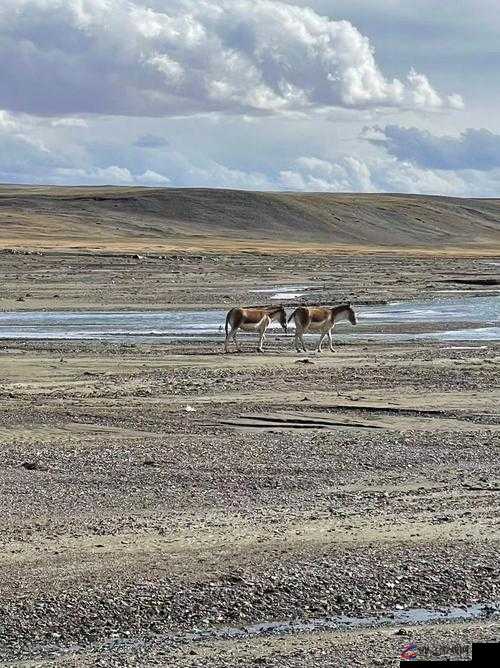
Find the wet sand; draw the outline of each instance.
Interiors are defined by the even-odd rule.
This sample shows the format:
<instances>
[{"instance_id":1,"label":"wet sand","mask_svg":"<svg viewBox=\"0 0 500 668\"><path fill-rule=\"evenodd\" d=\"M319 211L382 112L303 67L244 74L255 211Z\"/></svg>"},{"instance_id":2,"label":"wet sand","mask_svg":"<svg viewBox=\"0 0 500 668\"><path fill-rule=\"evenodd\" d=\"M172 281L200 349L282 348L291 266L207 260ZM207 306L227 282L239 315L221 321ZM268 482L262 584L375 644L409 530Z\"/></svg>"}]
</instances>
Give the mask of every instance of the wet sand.
<instances>
[{"instance_id":1,"label":"wet sand","mask_svg":"<svg viewBox=\"0 0 500 668\"><path fill-rule=\"evenodd\" d=\"M1 457L0 486L4 511L0 519L0 660L6 665L54 665L297 666L398 665L398 652L411 639L435 657L465 650L472 639L493 639L498 632L494 604L498 601L499 343L355 343L337 346L335 353L295 355L290 340L270 336L265 354L257 355L253 339L244 339L244 353L225 355L221 341L120 344L92 342L0 342ZM498 269L489 258L438 259L371 256L356 257L176 256L136 258L123 256L2 254L2 309L146 309L197 306L221 308L267 298L251 290L323 282L314 300L335 303L349 298L356 303L441 295L440 289L492 290L483 280L498 280ZM209 631L275 621L325 619L344 616L373 618L374 627L307 630L238 638ZM376 618L409 608L442 609L471 605L485 606L481 619L376 627ZM454 279L478 281L465 286Z\"/></svg>"}]
</instances>

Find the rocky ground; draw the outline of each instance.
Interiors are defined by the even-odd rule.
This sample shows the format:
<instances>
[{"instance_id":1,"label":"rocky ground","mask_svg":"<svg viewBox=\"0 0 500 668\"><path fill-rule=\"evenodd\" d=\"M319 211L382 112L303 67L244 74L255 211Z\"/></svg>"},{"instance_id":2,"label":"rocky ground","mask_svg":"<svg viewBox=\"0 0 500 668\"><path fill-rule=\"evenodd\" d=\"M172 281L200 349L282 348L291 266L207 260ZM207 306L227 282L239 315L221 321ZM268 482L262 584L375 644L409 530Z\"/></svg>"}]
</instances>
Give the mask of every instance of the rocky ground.
<instances>
[{"instance_id":1,"label":"rocky ground","mask_svg":"<svg viewBox=\"0 0 500 668\"><path fill-rule=\"evenodd\" d=\"M146 309L189 307L231 307L237 304L262 304L270 296L256 291L265 288L303 285L315 288L305 300L314 303L338 303L349 299L353 304L380 302L389 299L409 299L482 292L500 290L499 261L493 257L413 257L377 254L354 255L347 253L337 255L276 253L210 253L199 255L186 253L162 255L157 253L139 254L11 251L0 251L0 310L117 309ZM292 306L297 301L287 300Z\"/></svg>"},{"instance_id":2,"label":"rocky ground","mask_svg":"<svg viewBox=\"0 0 500 668\"><path fill-rule=\"evenodd\" d=\"M358 344L338 346L335 354L295 356L288 340L271 338L265 355L257 355L249 339L242 354L224 355L222 342L182 342L166 345L4 341L0 346L0 490L3 512L0 518L0 662L6 666L162 665L167 666L396 666L404 643L415 640L421 656L466 656L471 641L497 637L498 495L499 489L498 344ZM236 271L234 258L92 258L4 254L3 308L115 308L248 302L257 287L325 280L323 299L375 300L436 294L440 289L485 289L479 281L496 280L491 260L420 260L337 257L321 264L306 258L270 259L254 255ZM429 624L403 623L398 616L415 607L432 611ZM459 620L434 613L469 606L481 617ZM255 624L296 621L295 627L256 629ZM471 279L475 284L443 283Z\"/></svg>"}]
</instances>

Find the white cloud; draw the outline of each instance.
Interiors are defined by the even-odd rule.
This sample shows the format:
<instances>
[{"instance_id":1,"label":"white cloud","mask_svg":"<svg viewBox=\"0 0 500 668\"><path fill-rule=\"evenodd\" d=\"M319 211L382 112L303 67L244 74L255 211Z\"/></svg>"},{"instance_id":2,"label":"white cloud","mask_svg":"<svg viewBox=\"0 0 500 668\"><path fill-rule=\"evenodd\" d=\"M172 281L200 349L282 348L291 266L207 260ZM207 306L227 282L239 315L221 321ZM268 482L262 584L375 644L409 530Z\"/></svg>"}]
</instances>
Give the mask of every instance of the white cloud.
<instances>
[{"instance_id":1,"label":"white cloud","mask_svg":"<svg viewBox=\"0 0 500 668\"><path fill-rule=\"evenodd\" d=\"M134 185L163 187L168 186L170 182L169 178L152 170L147 170L143 173L139 174L134 174L128 169L122 166L114 165L105 168L97 167L92 167L87 169L77 168L60 168L56 169L46 177L48 183L75 185L115 185L119 186Z\"/></svg>"},{"instance_id":2,"label":"white cloud","mask_svg":"<svg viewBox=\"0 0 500 668\"><path fill-rule=\"evenodd\" d=\"M431 108L438 108L443 106L443 100L432 87L424 74L420 74L411 69L407 77L413 101L416 107Z\"/></svg>"},{"instance_id":3,"label":"white cloud","mask_svg":"<svg viewBox=\"0 0 500 668\"><path fill-rule=\"evenodd\" d=\"M429 110L447 107L459 110L463 109L465 105L462 96L455 93L442 98L431 85L426 75L417 72L412 68L407 76L408 85L411 98L415 107Z\"/></svg>"},{"instance_id":4,"label":"white cloud","mask_svg":"<svg viewBox=\"0 0 500 668\"><path fill-rule=\"evenodd\" d=\"M450 108L458 110L461 110L465 108L465 103L462 96L459 94L454 94L448 95L447 98Z\"/></svg>"},{"instance_id":5,"label":"white cloud","mask_svg":"<svg viewBox=\"0 0 500 668\"><path fill-rule=\"evenodd\" d=\"M88 123L84 119L75 117L63 117L52 120L51 125L54 127L77 127L84 128L88 127Z\"/></svg>"},{"instance_id":6,"label":"white cloud","mask_svg":"<svg viewBox=\"0 0 500 668\"><path fill-rule=\"evenodd\" d=\"M401 162L394 159L376 161L371 167L372 178L378 192L390 192L456 196L465 196L470 194L467 182L454 172L442 173L427 169L420 169L407 162Z\"/></svg>"},{"instance_id":7,"label":"white cloud","mask_svg":"<svg viewBox=\"0 0 500 668\"><path fill-rule=\"evenodd\" d=\"M52 169L65 164L65 158L52 152L45 144L42 138L32 132L33 126L31 122L24 123L19 119L4 111L0 111L0 181L8 182L18 180L29 181L32 175L42 174L46 169Z\"/></svg>"},{"instance_id":8,"label":"white cloud","mask_svg":"<svg viewBox=\"0 0 500 668\"><path fill-rule=\"evenodd\" d=\"M323 160L313 157L301 157L294 162L290 169L280 172L277 181L280 189L308 191L343 192L389 192L427 194L454 196L498 196L500 192L500 169L487 175L475 170L459 171L438 171L420 168L405 161L400 161L392 157L380 159L364 160L352 157L345 157L333 162Z\"/></svg>"},{"instance_id":9,"label":"white cloud","mask_svg":"<svg viewBox=\"0 0 500 668\"><path fill-rule=\"evenodd\" d=\"M97 167L89 169L77 168L58 168L49 176L47 182L52 183L88 185L129 185L134 184L135 180L129 169L114 165L104 168Z\"/></svg>"},{"instance_id":10,"label":"white cloud","mask_svg":"<svg viewBox=\"0 0 500 668\"><path fill-rule=\"evenodd\" d=\"M37 183L77 185L133 185L164 186L170 183L169 177L151 169L133 171L122 165L101 166L92 164L98 156L87 153L77 144L65 146L65 151L56 146L46 145L40 135L45 126L27 117L16 119L4 112L0 112L0 182L13 183ZM80 162L85 162L86 166L79 166Z\"/></svg>"},{"instance_id":11,"label":"white cloud","mask_svg":"<svg viewBox=\"0 0 500 668\"><path fill-rule=\"evenodd\" d=\"M99 128L99 140L89 132L68 132L65 126L53 126L35 118L3 112L0 116L0 182L44 183L78 185L129 185L239 188L253 190L279 190L365 192L408 192L463 196L500 196L500 141L498 135L482 130L468 130L457 136L442 137L414 128L370 126L364 134L377 148L367 147L365 152L355 132L350 141L340 145L344 155L336 157L328 154L333 142L317 142L314 150L307 152L309 143L290 135L287 139L270 129L266 139L262 132L262 126L282 126L282 120L261 121L234 132L227 123L216 125L196 119L171 122L166 126L164 121L155 120L146 125L139 119L123 124L123 119L95 119L90 129L94 132ZM238 132L250 133L240 145ZM263 151L253 151L256 140ZM290 132L296 128L295 122L290 124ZM204 144L208 132L211 141ZM323 132L329 131L325 123Z\"/></svg>"},{"instance_id":12,"label":"white cloud","mask_svg":"<svg viewBox=\"0 0 500 668\"><path fill-rule=\"evenodd\" d=\"M10 113L4 110L0 110L0 131L12 130L17 127L17 123Z\"/></svg>"},{"instance_id":13,"label":"white cloud","mask_svg":"<svg viewBox=\"0 0 500 668\"><path fill-rule=\"evenodd\" d=\"M3 0L0 10L0 50L3 84L0 90L0 105L8 109L38 114L62 115L80 113L143 115L186 115L204 112L226 112L250 115L336 106L354 108L381 106L424 109L461 106L459 95L443 96L433 88L425 75L410 71L406 83L385 77L378 66L369 40L347 21L333 21L311 10L274 0L172 0L168 3L151 0Z\"/></svg>"},{"instance_id":14,"label":"white cloud","mask_svg":"<svg viewBox=\"0 0 500 668\"><path fill-rule=\"evenodd\" d=\"M140 184L144 185L155 186L165 186L170 183L170 179L167 177L152 170L148 169L142 174L135 177L135 181Z\"/></svg>"},{"instance_id":15,"label":"white cloud","mask_svg":"<svg viewBox=\"0 0 500 668\"><path fill-rule=\"evenodd\" d=\"M371 181L370 170L364 162L356 158L349 156L343 158L336 162L332 162L312 157L302 157L297 159L291 169L280 172L279 179L280 185L287 189L294 189L308 191L348 191L371 192L377 189Z\"/></svg>"},{"instance_id":16,"label":"white cloud","mask_svg":"<svg viewBox=\"0 0 500 668\"><path fill-rule=\"evenodd\" d=\"M187 186L192 186L254 190L270 190L279 189L272 176L269 176L263 173L230 168L213 160L206 161L201 165L192 164L187 160L178 155L179 163L177 167L182 166L180 177L182 180L177 184Z\"/></svg>"}]
</instances>

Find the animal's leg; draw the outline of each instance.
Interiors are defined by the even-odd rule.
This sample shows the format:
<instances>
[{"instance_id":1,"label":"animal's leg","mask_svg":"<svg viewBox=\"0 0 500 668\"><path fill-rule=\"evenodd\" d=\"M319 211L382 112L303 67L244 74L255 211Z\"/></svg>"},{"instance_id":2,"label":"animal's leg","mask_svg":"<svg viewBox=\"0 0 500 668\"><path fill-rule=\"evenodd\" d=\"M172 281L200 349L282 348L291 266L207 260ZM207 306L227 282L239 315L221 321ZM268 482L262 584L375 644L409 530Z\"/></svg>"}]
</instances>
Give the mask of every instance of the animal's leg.
<instances>
[{"instance_id":1,"label":"animal's leg","mask_svg":"<svg viewBox=\"0 0 500 668\"><path fill-rule=\"evenodd\" d=\"M235 347L238 351L240 350L238 341L237 336L239 330L239 326L234 326L231 331L229 335L229 341L232 340Z\"/></svg>"},{"instance_id":2,"label":"animal's leg","mask_svg":"<svg viewBox=\"0 0 500 668\"><path fill-rule=\"evenodd\" d=\"M333 346L332 330L330 330L328 331L329 345L331 352L335 352Z\"/></svg>"},{"instance_id":3,"label":"animal's leg","mask_svg":"<svg viewBox=\"0 0 500 668\"><path fill-rule=\"evenodd\" d=\"M294 344L297 352L300 353L301 351L300 344L301 346L301 337L302 331L296 321L295 323L295 324Z\"/></svg>"},{"instance_id":4,"label":"animal's leg","mask_svg":"<svg viewBox=\"0 0 500 668\"><path fill-rule=\"evenodd\" d=\"M259 328L259 333L260 333L258 349L259 352L263 352L263 344L265 339L265 335L268 327L270 326L271 322L270 318L269 317L265 317L262 321Z\"/></svg>"},{"instance_id":5,"label":"animal's leg","mask_svg":"<svg viewBox=\"0 0 500 668\"><path fill-rule=\"evenodd\" d=\"M317 349L317 352L320 353L322 352L322 343L326 334L326 332L322 332L320 337Z\"/></svg>"},{"instance_id":6,"label":"animal's leg","mask_svg":"<svg viewBox=\"0 0 500 668\"><path fill-rule=\"evenodd\" d=\"M306 352L307 352L307 348L306 348L303 336L303 332L300 332L300 340L302 347L303 351Z\"/></svg>"},{"instance_id":7,"label":"animal's leg","mask_svg":"<svg viewBox=\"0 0 500 668\"><path fill-rule=\"evenodd\" d=\"M234 334L233 331L226 333L225 344L225 352L228 353L229 353L229 343L230 339L233 335L234 338Z\"/></svg>"},{"instance_id":8,"label":"animal's leg","mask_svg":"<svg viewBox=\"0 0 500 668\"><path fill-rule=\"evenodd\" d=\"M236 348L238 352L241 352L241 350L238 339L237 338L238 331L239 331L237 327L234 331L233 341L234 341Z\"/></svg>"},{"instance_id":9,"label":"animal's leg","mask_svg":"<svg viewBox=\"0 0 500 668\"><path fill-rule=\"evenodd\" d=\"M265 322L260 326L259 331L259 335L260 333L259 339L258 350L259 352L263 352L263 344L265 339L265 335L268 324L268 323Z\"/></svg>"}]
</instances>

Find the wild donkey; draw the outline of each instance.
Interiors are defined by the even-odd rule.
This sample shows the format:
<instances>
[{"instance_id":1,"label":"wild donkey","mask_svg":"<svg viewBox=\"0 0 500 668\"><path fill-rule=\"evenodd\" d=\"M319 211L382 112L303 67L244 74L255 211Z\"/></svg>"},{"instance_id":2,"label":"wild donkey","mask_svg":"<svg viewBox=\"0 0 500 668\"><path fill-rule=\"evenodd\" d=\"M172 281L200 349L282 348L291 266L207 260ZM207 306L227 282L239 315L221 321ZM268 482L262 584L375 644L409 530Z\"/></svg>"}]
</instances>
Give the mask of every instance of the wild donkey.
<instances>
[{"instance_id":1,"label":"wild donkey","mask_svg":"<svg viewBox=\"0 0 500 668\"><path fill-rule=\"evenodd\" d=\"M246 331L258 331L260 335L258 348L259 352L263 352L263 343L265 338L265 334L272 321L279 321L285 333L287 332L286 312L282 305L269 307L233 308L227 313L225 327L226 338L225 339L225 350L229 353L229 342L231 338L239 351L239 347L236 336L239 330ZM228 330L230 325L231 331Z\"/></svg>"},{"instance_id":2,"label":"wild donkey","mask_svg":"<svg viewBox=\"0 0 500 668\"><path fill-rule=\"evenodd\" d=\"M292 314L288 320L288 322L293 319L295 323L295 345L297 352L300 352L299 342L306 353L306 349L303 338L303 334L307 332L318 332L321 334L316 352L321 352L323 339L327 334L329 339L330 349L334 353L333 344L332 333L335 323L346 318L351 324L356 325L356 319L355 314L350 304L343 305L331 308L325 307L298 307Z\"/></svg>"}]
</instances>

